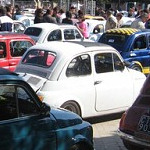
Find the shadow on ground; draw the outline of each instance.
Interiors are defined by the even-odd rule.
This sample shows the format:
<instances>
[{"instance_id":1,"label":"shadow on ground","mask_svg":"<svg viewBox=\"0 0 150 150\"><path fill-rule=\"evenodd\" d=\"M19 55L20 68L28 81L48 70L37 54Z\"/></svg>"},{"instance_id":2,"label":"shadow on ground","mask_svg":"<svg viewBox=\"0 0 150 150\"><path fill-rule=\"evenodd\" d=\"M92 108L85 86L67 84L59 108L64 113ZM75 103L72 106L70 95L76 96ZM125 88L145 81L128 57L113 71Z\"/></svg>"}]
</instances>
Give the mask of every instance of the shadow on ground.
<instances>
[{"instance_id":1,"label":"shadow on ground","mask_svg":"<svg viewBox=\"0 0 150 150\"><path fill-rule=\"evenodd\" d=\"M118 113L107 115L95 117L93 117L85 119L83 120L87 121L92 124L98 123L102 122L109 121L117 119L120 119L123 113L123 112L119 113Z\"/></svg>"}]
</instances>

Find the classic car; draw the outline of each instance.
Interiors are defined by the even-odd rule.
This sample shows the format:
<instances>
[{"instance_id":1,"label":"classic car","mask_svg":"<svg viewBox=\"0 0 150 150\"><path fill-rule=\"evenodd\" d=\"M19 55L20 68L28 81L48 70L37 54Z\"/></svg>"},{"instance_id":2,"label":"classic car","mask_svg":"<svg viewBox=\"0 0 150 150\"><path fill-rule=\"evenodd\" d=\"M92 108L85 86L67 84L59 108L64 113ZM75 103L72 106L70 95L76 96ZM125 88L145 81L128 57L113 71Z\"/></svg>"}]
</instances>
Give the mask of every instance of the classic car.
<instances>
[{"instance_id":1,"label":"classic car","mask_svg":"<svg viewBox=\"0 0 150 150\"><path fill-rule=\"evenodd\" d=\"M71 40L82 41L84 38L80 31L78 30L76 26L72 25L64 24L45 23L40 23L31 25L29 27L28 26L24 32L24 34L25 34L31 37L35 42L39 43L43 43L51 41L66 41Z\"/></svg>"},{"instance_id":2,"label":"classic car","mask_svg":"<svg viewBox=\"0 0 150 150\"><path fill-rule=\"evenodd\" d=\"M149 56L150 50L150 40L149 42L150 34L150 30L146 29L142 30L130 28L121 28L117 29L111 29L106 31L100 38L98 42L103 43L110 45L118 50L123 58L124 58L124 60L131 62L130 68L141 71L142 72L147 75L148 74L150 73L150 54Z\"/></svg>"},{"instance_id":3,"label":"classic car","mask_svg":"<svg viewBox=\"0 0 150 150\"><path fill-rule=\"evenodd\" d=\"M39 97L36 94L27 82L26 83L23 79L13 72L2 68L0 68L0 140L0 149L3 150L79 150L93 150L93 132L92 127L89 123L82 120L78 115L64 109L55 109L40 101Z\"/></svg>"},{"instance_id":4,"label":"classic car","mask_svg":"<svg viewBox=\"0 0 150 150\"><path fill-rule=\"evenodd\" d=\"M120 136L123 141L124 144L128 150L149 150L150 148L150 106L150 75L149 75L146 80L143 86L139 95L131 107L123 114L121 118L119 127L118 131L118 135Z\"/></svg>"},{"instance_id":5,"label":"classic car","mask_svg":"<svg viewBox=\"0 0 150 150\"><path fill-rule=\"evenodd\" d=\"M28 36L22 33L23 34L8 32L0 32L0 67L2 67L11 70L9 71L14 71L16 67L16 66L20 60L22 56L27 49L35 44L35 42Z\"/></svg>"},{"instance_id":6,"label":"classic car","mask_svg":"<svg viewBox=\"0 0 150 150\"><path fill-rule=\"evenodd\" d=\"M115 49L110 46L93 42L55 42L57 41L39 44L38 44L28 49L24 56L17 67L15 71L21 75L33 88L37 93L43 101L54 107L61 107L67 109L76 113L84 118L101 115L108 114L125 111L133 102L137 96L146 77L143 73L127 68L124 61L120 55Z\"/></svg>"}]
</instances>

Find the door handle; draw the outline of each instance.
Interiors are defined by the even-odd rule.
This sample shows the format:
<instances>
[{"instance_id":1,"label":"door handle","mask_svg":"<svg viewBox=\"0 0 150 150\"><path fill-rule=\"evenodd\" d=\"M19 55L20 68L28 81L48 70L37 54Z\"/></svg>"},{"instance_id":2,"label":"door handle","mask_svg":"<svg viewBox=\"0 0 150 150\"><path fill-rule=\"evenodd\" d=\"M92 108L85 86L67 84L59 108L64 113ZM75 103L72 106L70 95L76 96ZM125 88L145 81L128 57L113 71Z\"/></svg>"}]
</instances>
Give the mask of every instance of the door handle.
<instances>
[{"instance_id":1,"label":"door handle","mask_svg":"<svg viewBox=\"0 0 150 150\"><path fill-rule=\"evenodd\" d=\"M10 61L9 66L13 66L18 64L15 62L11 62Z\"/></svg>"},{"instance_id":2,"label":"door handle","mask_svg":"<svg viewBox=\"0 0 150 150\"><path fill-rule=\"evenodd\" d=\"M95 81L94 84L95 85L99 84L103 81Z\"/></svg>"}]
</instances>

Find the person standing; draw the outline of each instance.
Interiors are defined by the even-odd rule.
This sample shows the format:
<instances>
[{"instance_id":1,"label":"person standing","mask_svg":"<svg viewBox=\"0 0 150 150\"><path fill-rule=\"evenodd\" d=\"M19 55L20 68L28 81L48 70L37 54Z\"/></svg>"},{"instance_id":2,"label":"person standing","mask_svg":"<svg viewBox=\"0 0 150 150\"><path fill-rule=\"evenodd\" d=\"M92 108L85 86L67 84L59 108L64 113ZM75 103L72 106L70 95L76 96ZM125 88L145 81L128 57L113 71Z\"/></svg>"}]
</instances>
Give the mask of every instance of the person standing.
<instances>
[{"instance_id":1,"label":"person standing","mask_svg":"<svg viewBox=\"0 0 150 150\"><path fill-rule=\"evenodd\" d=\"M34 24L41 23L43 23L44 22L43 17L43 9L39 8L37 9L36 9L35 13Z\"/></svg>"},{"instance_id":2,"label":"person standing","mask_svg":"<svg viewBox=\"0 0 150 150\"><path fill-rule=\"evenodd\" d=\"M84 38L88 38L89 36L88 31L88 27L86 22L85 21L84 15L80 15L78 18L79 22L76 23L77 28L79 29L84 37Z\"/></svg>"},{"instance_id":3,"label":"person standing","mask_svg":"<svg viewBox=\"0 0 150 150\"><path fill-rule=\"evenodd\" d=\"M53 14L53 10L51 9L47 9L46 13L43 18L44 22L51 23L57 23L57 22L55 17L52 17Z\"/></svg>"},{"instance_id":4,"label":"person standing","mask_svg":"<svg viewBox=\"0 0 150 150\"><path fill-rule=\"evenodd\" d=\"M73 26L73 21L71 20L72 16L71 12L69 11L67 11L66 14L66 19L65 17L62 21L62 23L68 24L72 24Z\"/></svg>"},{"instance_id":5,"label":"person standing","mask_svg":"<svg viewBox=\"0 0 150 150\"><path fill-rule=\"evenodd\" d=\"M148 13L144 13L146 12L142 13L140 17L134 20L131 25L131 28L141 29L145 29L145 24L147 21L149 17Z\"/></svg>"},{"instance_id":6,"label":"person standing","mask_svg":"<svg viewBox=\"0 0 150 150\"><path fill-rule=\"evenodd\" d=\"M122 17L123 17L122 13L118 13L116 14L117 24L117 28L120 28L123 24L124 23Z\"/></svg>"},{"instance_id":7,"label":"person standing","mask_svg":"<svg viewBox=\"0 0 150 150\"><path fill-rule=\"evenodd\" d=\"M107 30L117 28L117 20L115 16L114 16L112 11L111 10L107 10L106 12L106 16L107 20L106 21L105 30Z\"/></svg>"},{"instance_id":8,"label":"person standing","mask_svg":"<svg viewBox=\"0 0 150 150\"><path fill-rule=\"evenodd\" d=\"M1 7L0 10L0 31L10 31L11 32L12 31L12 27L13 21L11 18L6 15L6 9L3 7Z\"/></svg>"}]
</instances>

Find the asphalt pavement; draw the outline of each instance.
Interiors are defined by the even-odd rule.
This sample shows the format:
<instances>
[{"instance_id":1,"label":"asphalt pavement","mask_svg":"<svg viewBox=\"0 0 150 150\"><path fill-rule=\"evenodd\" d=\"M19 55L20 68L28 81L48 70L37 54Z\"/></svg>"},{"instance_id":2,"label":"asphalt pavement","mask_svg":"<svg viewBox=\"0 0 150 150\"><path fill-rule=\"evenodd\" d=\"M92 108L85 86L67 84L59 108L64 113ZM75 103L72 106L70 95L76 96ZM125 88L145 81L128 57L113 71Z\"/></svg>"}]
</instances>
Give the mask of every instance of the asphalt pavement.
<instances>
[{"instance_id":1,"label":"asphalt pavement","mask_svg":"<svg viewBox=\"0 0 150 150\"><path fill-rule=\"evenodd\" d=\"M120 138L117 134L117 130L118 128L121 115L122 114L117 114L113 115L100 117L95 117L86 121L88 121L92 124L93 128L94 140L94 144L95 150L127 150L124 146L121 139Z\"/></svg>"}]
</instances>

